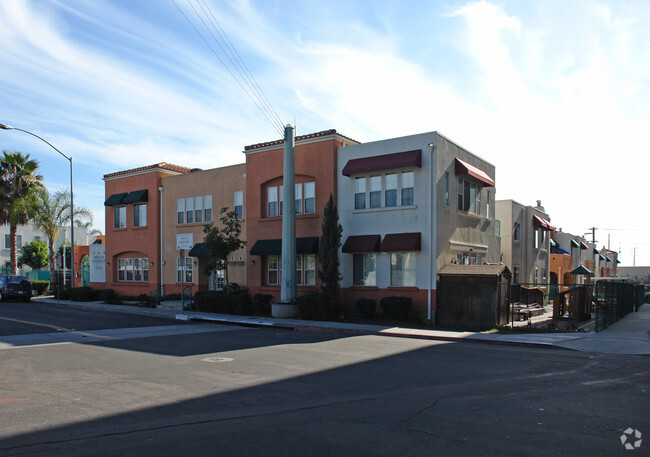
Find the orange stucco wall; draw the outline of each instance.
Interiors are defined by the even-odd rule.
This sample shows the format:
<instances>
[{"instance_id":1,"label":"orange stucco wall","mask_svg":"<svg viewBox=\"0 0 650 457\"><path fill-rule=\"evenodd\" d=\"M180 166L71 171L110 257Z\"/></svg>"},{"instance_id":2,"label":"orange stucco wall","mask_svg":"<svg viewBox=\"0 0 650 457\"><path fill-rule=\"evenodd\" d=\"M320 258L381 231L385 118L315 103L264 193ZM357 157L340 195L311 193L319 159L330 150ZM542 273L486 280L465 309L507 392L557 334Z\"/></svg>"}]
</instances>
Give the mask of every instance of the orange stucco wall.
<instances>
[{"instance_id":1,"label":"orange stucco wall","mask_svg":"<svg viewBox=\"0 0 650 457\"><path fill-rule=\"evenodd\" d=\"M575 280L570 273L572 270L572 258L570 255L562 254L551 254L550 259L550 272L549 281L553 274L557 275L557 284L572 284ZM560 285L559 290L564 291L570 287Z\"/></svg>"},{"instance_id":2,"label":"orange stucco wall","mask_svg":"<svg viewBox=\"0 0 650 457\"><path fill-rule=\"evenodd\" d=\"M280 145L264 150L246 151L246 190L245 194L247 211L246 232L248 258L247 273L247 285L251 294L260 293L270 294L279 299L281 286L263 286L264 264L262 257L250 255L250 250L258 240L269 239L278 239L282 237L282 217L265 218L266 202L266 186L282 185L284 145ZM331 193L336 200L336 150L342 143L331 137L326 137L322 140L302 143L297 141L295 147L295 167L296 183L315 181L315 214L296 215L296 237L321 237L323 210ZM317 278L315 287L298 287L298 295L318 290L320 284Z\"/></svg>"}]
</instances>

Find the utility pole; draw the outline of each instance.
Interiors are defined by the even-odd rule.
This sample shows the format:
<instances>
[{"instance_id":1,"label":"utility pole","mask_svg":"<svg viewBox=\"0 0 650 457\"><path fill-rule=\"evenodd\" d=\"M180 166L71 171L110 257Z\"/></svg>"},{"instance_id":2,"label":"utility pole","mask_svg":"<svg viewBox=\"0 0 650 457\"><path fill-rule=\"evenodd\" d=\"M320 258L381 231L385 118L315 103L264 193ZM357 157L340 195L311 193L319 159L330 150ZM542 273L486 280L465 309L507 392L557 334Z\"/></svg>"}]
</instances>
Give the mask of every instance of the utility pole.
<instances>
[{"instance_id":1,"label":"utility pole","mask_svg":"<svg viewBox=\"0 0 650 457\"><path fill-rule=\"evenodd\" d=\"M596 227L592 227L588 229L591 231L592 237L592 241L595 245L596 242L595 233L597 229ZM589 233L588 231L587 233Z\"/></svg>"}]
</instances>

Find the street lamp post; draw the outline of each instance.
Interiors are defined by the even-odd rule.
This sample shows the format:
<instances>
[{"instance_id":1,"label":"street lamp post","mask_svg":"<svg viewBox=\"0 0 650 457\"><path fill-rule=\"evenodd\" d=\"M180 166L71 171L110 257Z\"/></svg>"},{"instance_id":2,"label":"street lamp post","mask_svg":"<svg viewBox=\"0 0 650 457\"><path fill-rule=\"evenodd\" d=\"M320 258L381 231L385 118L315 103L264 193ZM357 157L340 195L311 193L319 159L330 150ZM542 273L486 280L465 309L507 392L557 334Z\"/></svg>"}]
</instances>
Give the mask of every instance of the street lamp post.
<instances>
[{"instance_id":1,"label":"street lamp post","mask_svg":"<svg viewBox=\"0 0 650 457\"><path fill-rule=\"evenodd\" d=\"M7 130L17 130L33 136L39 139L47 144L70 162L70 169L71 209L70 207L71 215L70 221L71 231L71 259L70 263L71 273L71 287L74 287L75 283L74 272L74 214L73 191L73 174L72 157L65 154L45 139L34 133L23 129L10 126L6 124L0 123L0 129Z\"/></svg>"}]
</instances>

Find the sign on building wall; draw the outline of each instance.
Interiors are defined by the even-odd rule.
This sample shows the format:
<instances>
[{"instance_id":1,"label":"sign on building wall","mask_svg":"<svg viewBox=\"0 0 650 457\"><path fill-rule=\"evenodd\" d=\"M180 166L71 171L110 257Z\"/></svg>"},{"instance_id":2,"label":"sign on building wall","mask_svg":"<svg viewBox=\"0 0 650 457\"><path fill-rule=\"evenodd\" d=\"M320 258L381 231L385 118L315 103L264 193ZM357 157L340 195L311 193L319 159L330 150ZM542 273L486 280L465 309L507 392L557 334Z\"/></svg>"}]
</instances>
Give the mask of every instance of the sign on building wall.
<instances>
[{"instance_id":1,"label":"sign on building wall","mask_svg":"<svg viewBox=\"0 0 650 457\"><path fill-rule=\"evenodd\" d=\"M176 234L177 250L188 250L192 249L193 245L193 233L186 233L182 234Z\"/></svg>"},{"instance_id":2,"label":"sign on building wall","mask_svg":"<svg viewBox=\"0 0 650 457\"><path fill-rule=\"evenodd\" d=\"M95 282L104 283L106 280L106 269L105 248L105 244L92 244L89 246L90 268L90 283Z\"/></svg>"}]
</instances>

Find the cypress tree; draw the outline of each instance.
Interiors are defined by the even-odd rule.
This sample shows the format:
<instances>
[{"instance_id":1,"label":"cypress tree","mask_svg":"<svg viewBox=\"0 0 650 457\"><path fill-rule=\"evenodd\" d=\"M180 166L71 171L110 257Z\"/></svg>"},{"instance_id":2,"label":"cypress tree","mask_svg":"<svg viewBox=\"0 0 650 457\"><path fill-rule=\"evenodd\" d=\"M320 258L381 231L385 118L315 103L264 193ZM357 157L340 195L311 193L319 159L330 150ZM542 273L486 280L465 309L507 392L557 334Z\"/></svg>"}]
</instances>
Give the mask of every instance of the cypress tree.
<instances>
[{"instance_id":1,"label":"cypress tree","mask_svg":"<svg viewBox=\"0 0 650 457\"><path fill-rule=\"evenodd\" d=\"M338 210L331 193L329 199L325 207L322 225L322 233L320 243L318 256L321 269L317 272L321 282L321 289L327 301L329 310L330 317L336 317L338 314L338 296L339 282L342 278L339 271L339 264L338 251L341 244L341 239L343 230L339 222Z\"/></svg>"}]
</instances>

